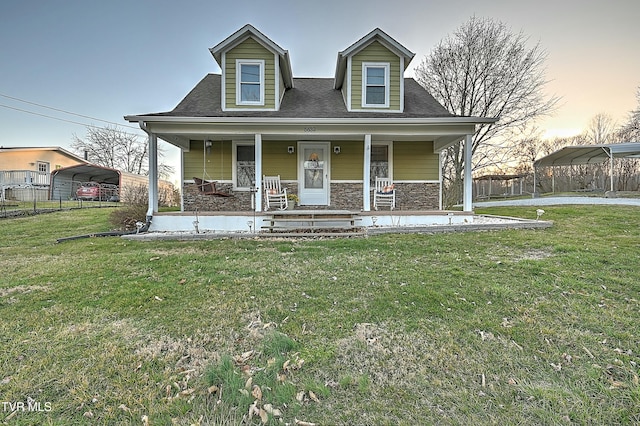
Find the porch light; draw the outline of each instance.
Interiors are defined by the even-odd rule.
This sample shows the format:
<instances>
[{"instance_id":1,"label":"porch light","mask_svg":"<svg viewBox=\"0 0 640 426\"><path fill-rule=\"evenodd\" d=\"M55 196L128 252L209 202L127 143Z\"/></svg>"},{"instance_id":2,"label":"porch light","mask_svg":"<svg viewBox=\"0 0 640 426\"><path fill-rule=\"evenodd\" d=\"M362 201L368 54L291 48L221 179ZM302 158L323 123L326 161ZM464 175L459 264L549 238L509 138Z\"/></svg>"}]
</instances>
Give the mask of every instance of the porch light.
<instances>
[{"instance_id":1,"label":"porch light","mask_svg":"<svg viewBox=\"0 0 640 426\"><path fill-rule=\"evenodd\" d=\"M294 146L288 146L287 150L288 152L288 154L292 154L296 151L295 150Z\"/></svg>"},{"instance_id":2,"label":"porch light","mask_svg":"<svg viewBox=\"0 0 640 426\"><path fill-rule=\"evenodd\" d=\"M205 140L204 142L207 155L208 154L212 153L211 152L212 145L212 141L209 140Z\"/></svg>"},{"instance_id":3,"label":"porch light","mask_svg":"<svg viewBox=\"0 0 640 426\"><path fill-rule=\"evenodd\" d=\"M334 154L339 155L341 151L341 147L339 146L334 146L333 150Z\"/></svg>"}]
</instances>

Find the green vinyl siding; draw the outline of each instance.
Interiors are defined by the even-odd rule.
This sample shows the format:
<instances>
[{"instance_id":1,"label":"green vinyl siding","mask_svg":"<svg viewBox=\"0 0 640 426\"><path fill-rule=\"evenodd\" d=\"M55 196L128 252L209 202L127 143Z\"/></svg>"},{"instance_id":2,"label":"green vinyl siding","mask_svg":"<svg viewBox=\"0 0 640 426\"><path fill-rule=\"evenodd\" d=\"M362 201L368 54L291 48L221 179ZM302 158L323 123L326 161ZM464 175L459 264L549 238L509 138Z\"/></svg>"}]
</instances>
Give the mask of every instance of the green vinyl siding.
<instances>
[{"instance_id":1,"label":"green vinyl siding","mask_svg":"<svg viewBox=\"0 0 640 426\"><path fill-rule=\"evenodd\" d=\"M433 142L429 141L427 142L419 141L411 142L404 141L393 143L393 177L395 181L412 180L423 181L428 180L439 181L439 155L433 151Z\"/></svg>"},{"instance_id":2,"label":"green vinyl siding","mask_svg":"<svg viewBox=\"0 0 640 426\"><path fill-rule=\"evenodd\" d=\"M262 150L262 166L263 174L270 176L280 175L281 180L297 180L297 154L288 154L288 146L296 145L290 141L263 141Z\"/></svg>"},{"instance_id":3,"label":"green vinyl siding","mask_svg":"<svg viewBox=\"0 0 640 426\"><path fill-rule=\"evenodd\" d=\"M438 154L433 152L433 142L415 141L393 142L393 178L398 181L409 180L423 181L428 180L438 181L439 177L439 167ZM210 153L205 152L203 141L191 141L190 151L184 152L183 161L183 180L192 180L194 176L211 180L224 180L228 181L232 179L232 141L213 141ZM360 141L342 141L331 143L331 180L362 180L363 170L364 144ZM280 175L282 180L297 180L297 154L288 154L287 150L288 146L293 145L290 141L264 141L262 149L262 161L263 175ZM341 151L339 155L332 154L334 146L341 146Z\"/></svg>"},{"instance_id":4,"label":"green vinyl siding","mask_svg":"<svg viewBox=\"0 0 640 426\"><path fill-rule=\"evenodd\" d=\"M401 101L400 97L400 88L402 73L400 62L400 58L377 41L375 41L358 53L352 57L351 80L351 109L362 109L362 64L367 62L378 63L390 63L390 69L389 108L380 107L379 109L400 110Z\"/></svg>"},{"instance_id":5,"label":"green vinyl siding","mask_svg":"<svg viewBox=\"0 0 640 426\"><path fill-rule=\"evenodd\" d=\"M184 152L183 161L183 180L191 180L195 177L204 178L207 180L232 180L232 141L213 141L210 153L207 154L204 149L204 141L191 141L190 146L190 151Z\"/></svg>"},{"instance_id":6,"label":"green vinyl siding","mask_svg":"<svg viewBox=\"0 0 640 426\"><path fill-rule=\"evenodd\" d=\"M249 38L225 53L225 91L226 103L225 107L228 109L240 108L253 109L275 109L276 102L275 83L275 64L274 53L270 51L257 42L253 38ZM236 60L265 60L265 66L264 72L265 76L264 101L264 106L256 105L236 105Z\"/></svg>"},{"instance_id":7,"label":"green vinyl siding","mask_svg":"<svg viewBox=\"0 0 640 426\"><path fill-rule=\"evenodd\" d=\"M356 141L352 142L346 141L332 142L330 154L331 156L331 180L357 180L361 181L363 176L364 146L363 141ZM335 146L340 146L341 150L339 155L332 154Z\"/></svg>"}]
</instances>

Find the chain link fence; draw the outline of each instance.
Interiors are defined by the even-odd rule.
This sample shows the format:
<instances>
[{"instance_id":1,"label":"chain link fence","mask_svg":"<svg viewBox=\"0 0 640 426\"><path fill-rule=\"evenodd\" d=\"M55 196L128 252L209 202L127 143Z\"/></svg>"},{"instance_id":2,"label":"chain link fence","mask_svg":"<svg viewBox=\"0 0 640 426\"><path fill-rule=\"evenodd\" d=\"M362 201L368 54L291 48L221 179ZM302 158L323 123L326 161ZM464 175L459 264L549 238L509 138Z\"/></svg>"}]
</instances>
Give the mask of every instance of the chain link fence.
<instances>
[{"instance_id":1,"label":"chain link fence","mask_svg":"<svg viewBox=\"0 0 640 426\"><path fill-rule=\"evenodd\" d=\"M50 212L74 209L89 208L116 207L120 206L120 202L100 201L68 200L41 200L35 199L31 201L0 200L0 218L7 218L31 215Z\"/></svg>"}]
</instances>

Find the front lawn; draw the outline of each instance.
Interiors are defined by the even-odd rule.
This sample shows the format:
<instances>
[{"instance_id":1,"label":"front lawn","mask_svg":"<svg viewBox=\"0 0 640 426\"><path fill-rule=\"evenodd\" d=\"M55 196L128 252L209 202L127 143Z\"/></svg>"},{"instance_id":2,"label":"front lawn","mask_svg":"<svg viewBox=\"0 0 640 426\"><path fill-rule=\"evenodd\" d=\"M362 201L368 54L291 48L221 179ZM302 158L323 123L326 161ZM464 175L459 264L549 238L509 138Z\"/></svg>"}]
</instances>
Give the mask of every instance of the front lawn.
<instances>
[{"instance_id":1,"label":"front lawn","mask_svg":"<svg viewBox=\"0 0 640 426\"><path fill-rule=\"evenodd\" d=\"M108 230L109 209L84 209L0 221L0 393L3 404L0 419L10 424L224 424L304 424L341 425L490 424L636 424L640 422L640 267L640 209L620 206L547 206L543 219L555 221L551 229L445 234L393 234L356 239L240 240L132 242L113 237L80 239L57 244L57 238ZM481 209L485 213L535 218L535 207Z\"/></svg>"}]
</instances>

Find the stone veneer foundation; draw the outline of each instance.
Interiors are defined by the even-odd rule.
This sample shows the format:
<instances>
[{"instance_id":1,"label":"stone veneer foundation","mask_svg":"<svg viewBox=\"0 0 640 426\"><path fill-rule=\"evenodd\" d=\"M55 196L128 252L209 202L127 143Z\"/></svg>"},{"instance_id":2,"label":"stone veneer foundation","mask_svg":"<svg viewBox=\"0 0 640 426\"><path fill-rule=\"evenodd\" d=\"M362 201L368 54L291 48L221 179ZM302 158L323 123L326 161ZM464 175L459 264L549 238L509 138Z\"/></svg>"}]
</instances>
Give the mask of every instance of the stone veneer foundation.
<instances>
[{"instance_id":1,"label":"stone veneer foundation","mask_svg":"<svg viewBox=\"0 0 640 426\"><path fill-rule=\"evenodd\" d=\"M228 197L201 194L194 183L185 183L183 187L184 211L222 211L226 212L241 211L252 211L251 204L252 193L247 191L232 191L232 183L217 183L216 188L221 192L229 193L234 196ZM439 210L439 183L395 183L396 193L396 209L410 211ZM352 210L358 211L362 209L363 201L362 190L363 192L363 183L331 183L331 206L298 206L297 208ZM289 183L285 185L289 194L297 194L297 183ZM371 205L373 210L373 191L371 197Z\"/></svg>"}]
</instances>

